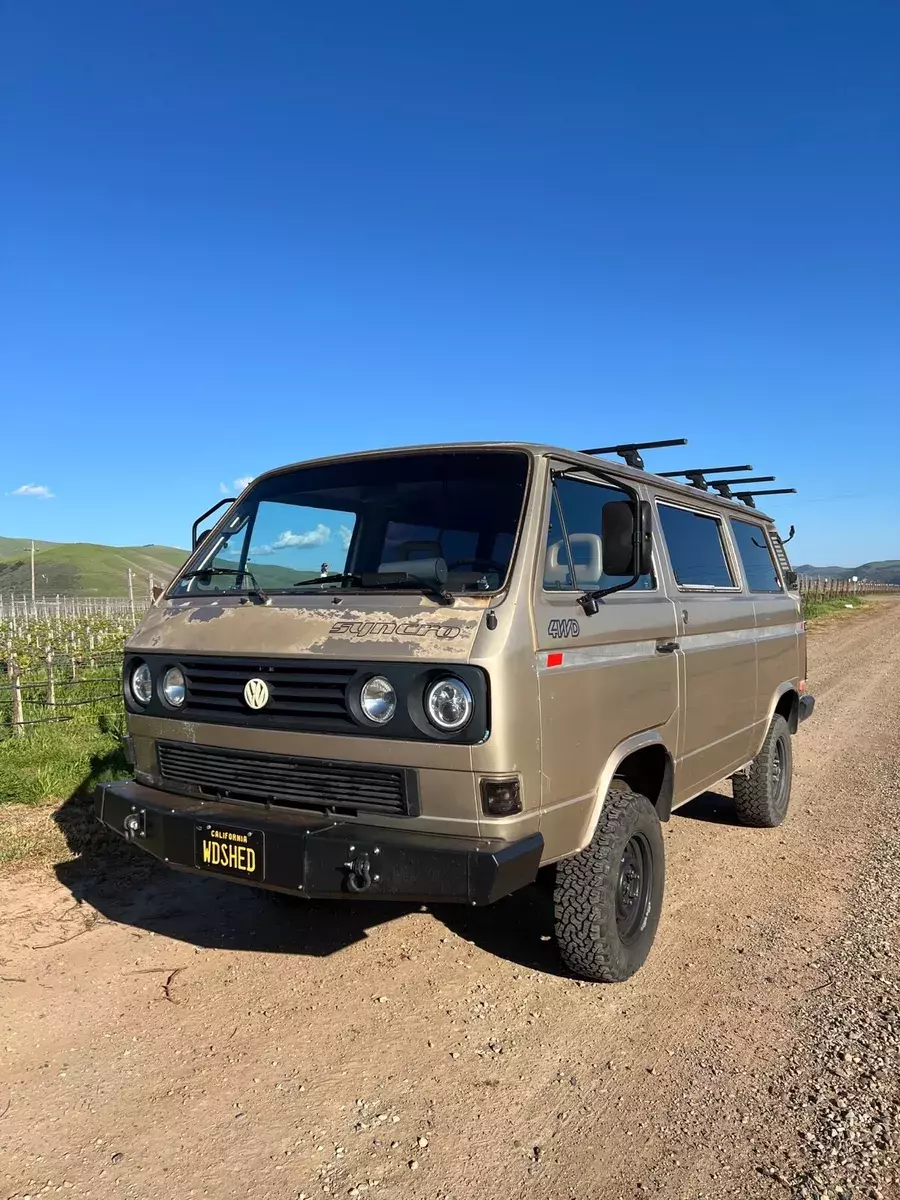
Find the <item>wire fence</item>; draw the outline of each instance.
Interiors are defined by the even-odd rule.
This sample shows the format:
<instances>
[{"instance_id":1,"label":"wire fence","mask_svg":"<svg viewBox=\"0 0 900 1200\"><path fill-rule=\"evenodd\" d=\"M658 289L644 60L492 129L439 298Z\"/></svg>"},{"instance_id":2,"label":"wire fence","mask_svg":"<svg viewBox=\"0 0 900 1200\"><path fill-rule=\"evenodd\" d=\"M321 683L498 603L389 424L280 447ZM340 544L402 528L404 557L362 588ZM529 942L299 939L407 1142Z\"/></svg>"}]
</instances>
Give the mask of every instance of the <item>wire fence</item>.
<instances>
[{"instance_id":1,"label":"wire fence","mask_svg":"<svg viewBox=\"0 0 900 1200\"><path fill-rule=\"evenodd\" d=\"M801 576L799 580L799 591L804 598L817 601L821 600L886 593L900 593L900 584L896 584L862 579L828 578Z\"/></svg>"},{"instance_id":2,"label":"wire fence","mask_svg":"<svg viewBox=\"0 0 900 1200\"><path fill-rule=\"evenodd\" d=\"M7 625L13 633L28 629L34 624L51 622L58 627L73 619L100 616L108 618L115 616L130 619L133 625L149 603L159 594L167 580L159 581L151 574L144 576L128 569L125 575L126 595L111 597L76 597L57 594L52 596L21 593L0 593L0 629Z\"/></svg>"},{"instance_id":3,"label":"wire fence","mask_svg":"<svg viewBox=\"0 0 900 1200\"><path fill-rule=\"evenodd\" d=\"M14 653L8 654L5 664L5 681L0 683L0 740L10 737L21 738L41 725L96 725L99 717L114 719L123 714L121 676L122 646L99 653L69 656L47 652L42 661L22 660Z\"/></svg>"}]
</instances>

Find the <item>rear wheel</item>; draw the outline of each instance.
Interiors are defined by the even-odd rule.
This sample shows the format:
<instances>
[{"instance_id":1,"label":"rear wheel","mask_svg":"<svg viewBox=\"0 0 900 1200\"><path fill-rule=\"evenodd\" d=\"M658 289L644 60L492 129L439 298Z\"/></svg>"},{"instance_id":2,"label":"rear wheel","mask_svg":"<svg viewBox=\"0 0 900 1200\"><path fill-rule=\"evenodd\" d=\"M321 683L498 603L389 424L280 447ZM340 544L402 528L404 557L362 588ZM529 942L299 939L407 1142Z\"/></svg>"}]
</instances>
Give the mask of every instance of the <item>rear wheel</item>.
<instances>
[{"instance_id":1,"label":"rear wheel","mask_svg":"<svg viewBox=\"0 0 900 1200\"><path fill-rule=\"evenodd\" d=\"M614 982L628 978L643 964L651 948L658 923L664 886L664 847L658 814L648 799L637 792L610 791L591 843L578 854L557 864L555 896L556 939L564 962L573 973L593 981Z\"/></svg>"},{"instance_id":2,"label":"rear wheel","mask_svg":"<svg viewBox=\"0 0 900 1200\"><path fill-rule=\"evenodd\" d=\"M735 809L738 820L745 825L759 827L777 827L787 816L792 784L792 749L790 729L784 717L776 713L772 721L761 751L749 766L745 774L735 775L732 780Z\"/></svg>"}]
</instances>

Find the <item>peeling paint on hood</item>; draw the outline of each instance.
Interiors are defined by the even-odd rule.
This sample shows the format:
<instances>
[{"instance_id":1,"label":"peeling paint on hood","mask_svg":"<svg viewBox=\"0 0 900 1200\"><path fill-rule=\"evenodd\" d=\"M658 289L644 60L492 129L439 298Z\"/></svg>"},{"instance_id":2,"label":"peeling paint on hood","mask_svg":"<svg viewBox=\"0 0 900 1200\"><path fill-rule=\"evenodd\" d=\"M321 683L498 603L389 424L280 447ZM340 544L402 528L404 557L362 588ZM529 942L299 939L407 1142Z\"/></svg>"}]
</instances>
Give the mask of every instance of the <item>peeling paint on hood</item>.
<instances>
[{"instance_id":1,"label":"peeling paint on hood","mask_svg":"<svg viewBox=\"0 0 900 1200\"><path fill-rule=\"evenodd\" d=\"M493 598L483 597L460 599L452 606L437 606L425 597L384 608L381 596L375 605L361 597L353 597L353 604L335 605L329 596L316 603L298 604L294 597L275 597L271 605L243 603L235 597L168 600L149 611L126 644L127 651L168 651L181 654L216 654L283 656L311 655L324 658L385 660L414 659L467 662L483 617Z\"/></svg>"}]
</instances>

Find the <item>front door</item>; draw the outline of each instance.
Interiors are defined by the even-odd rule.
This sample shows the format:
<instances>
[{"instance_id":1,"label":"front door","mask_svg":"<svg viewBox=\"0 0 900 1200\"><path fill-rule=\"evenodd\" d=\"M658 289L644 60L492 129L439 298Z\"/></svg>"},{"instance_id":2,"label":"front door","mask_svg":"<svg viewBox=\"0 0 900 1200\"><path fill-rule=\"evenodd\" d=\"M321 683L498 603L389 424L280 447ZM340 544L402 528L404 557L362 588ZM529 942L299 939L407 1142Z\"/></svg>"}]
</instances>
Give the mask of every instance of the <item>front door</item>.
<instances>
[{"instance_id":1,"label":"front door","mask_svg":"<svg viewBox=\"0 0 900 1200\"><path fill-rule=\"evenodd\" d=\"M549 856L557 852L552 840L560 830L572 837L572 822L546 818L547 811L569 806L574 823L593 809L599 777L616 746L635 734L658 729L674 755L677 743L679 654L671 650L677 634L676 611L655 573L642 577L634 587L601 600L598 613L587 617L577 599L584 592L618 583L603 572L602 505L630 498L622 490L591 477L568 474L549 488L544 556L535 581L534 608L542 735L542 826Z\"/></svg>"}]
</instances>

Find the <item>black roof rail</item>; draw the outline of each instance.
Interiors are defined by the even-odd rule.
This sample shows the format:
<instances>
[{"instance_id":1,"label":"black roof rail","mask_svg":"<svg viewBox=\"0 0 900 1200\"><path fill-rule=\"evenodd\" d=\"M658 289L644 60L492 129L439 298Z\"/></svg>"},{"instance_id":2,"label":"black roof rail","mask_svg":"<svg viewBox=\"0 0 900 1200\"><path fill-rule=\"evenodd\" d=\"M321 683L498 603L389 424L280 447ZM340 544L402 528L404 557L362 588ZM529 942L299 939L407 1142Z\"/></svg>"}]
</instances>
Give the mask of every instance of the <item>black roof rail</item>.
<instances>
[{"instance_id":1,"label":"black roof rail","mask_svg":"<svg viewBox=\"0 0 900 1200\"><path fill-rule=\"evenodd\" d=\"M783 488L779 489L768 489L753 491L744 491L735 493L734 498L740 500L749 507L756 508L756 506L754 498L758 496L784 494L794 494L798 490L795 488Z\"/></svg>"},{"instance_id":2,"label":"black roof rail","mask_svg":"<svg viewBox=\"0 0 900 1200\"><path fill-rule=\"evenodd\" d=\"M687 445L687 438L665 440L642 443L625 443L617 445L583 450L582 453L590 455L609 454L614 454L623 458L627 465L637 469L645 470L644 462L640 452L642 450Z\"/></svg>"},{"instance_id":3,"label":"black roof rail","mask_svg":"<svg viewBox=\"0 0 900 1200\"><path fill-rule=\"evenodd\" d=\"M727 498L733 498L733 494L731 491L731 485L761 482L770 482L775 481L776 477L772 476L764 476L752 477L753 476L721 480L710 480L709 482L712 487L716 489L720 496Z\"/></svg>"},{"instance_id":4,"label":"black roof rail","mask_svg":"<svg viewBox=\"0 0 900 1200\"><path fill-rule=\"evenodd\" d=\"M704 491L708 490L709 484L705 477L707 475L725 473L735 471L748 471L753 469L751 465L733 465L719 467L685 470L659 473L662 478L673 478L686 477L691 486Z\"/></svg>"}]
</instances>

